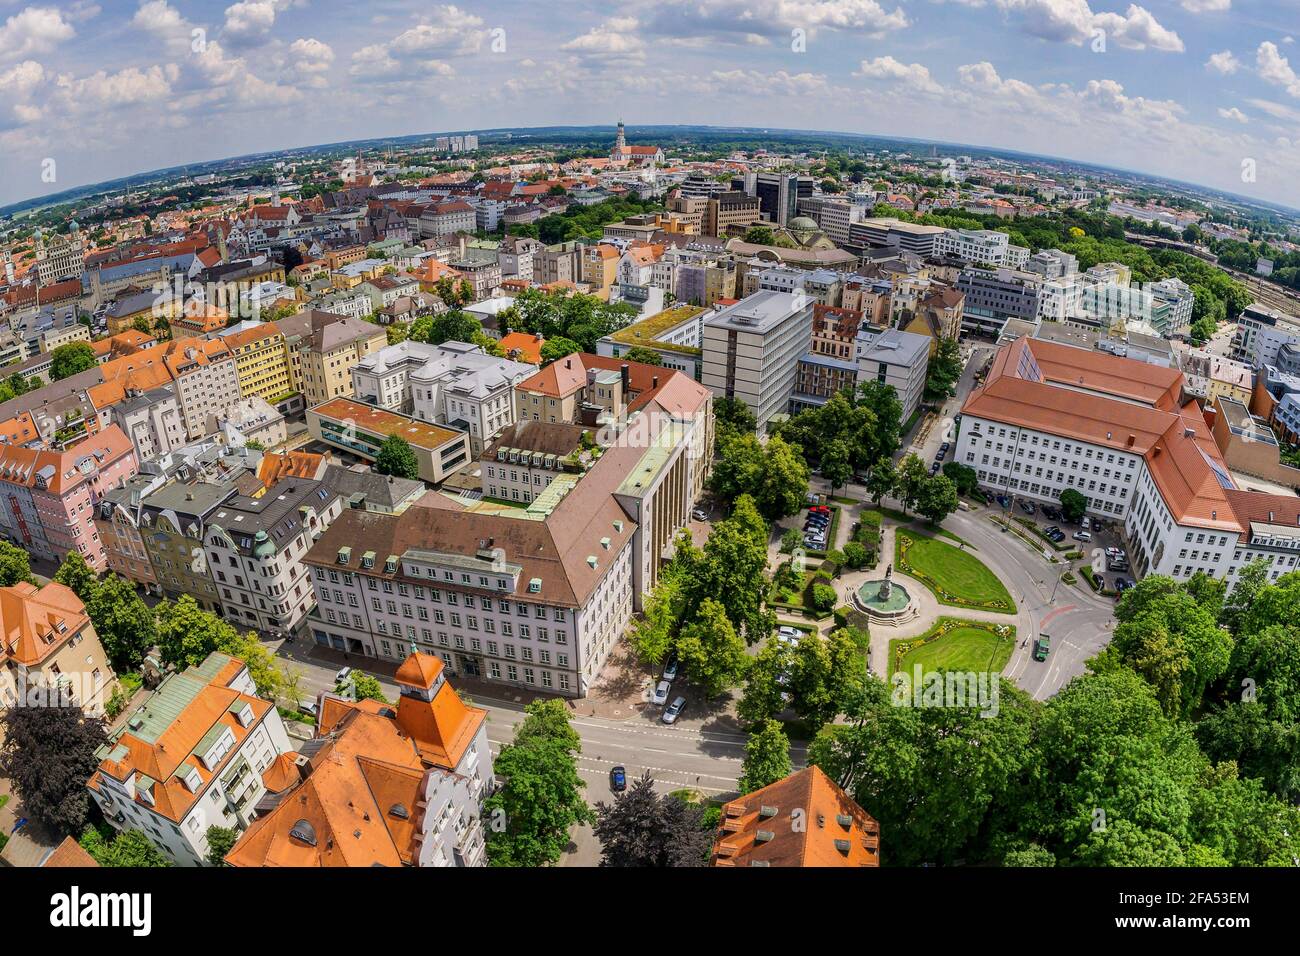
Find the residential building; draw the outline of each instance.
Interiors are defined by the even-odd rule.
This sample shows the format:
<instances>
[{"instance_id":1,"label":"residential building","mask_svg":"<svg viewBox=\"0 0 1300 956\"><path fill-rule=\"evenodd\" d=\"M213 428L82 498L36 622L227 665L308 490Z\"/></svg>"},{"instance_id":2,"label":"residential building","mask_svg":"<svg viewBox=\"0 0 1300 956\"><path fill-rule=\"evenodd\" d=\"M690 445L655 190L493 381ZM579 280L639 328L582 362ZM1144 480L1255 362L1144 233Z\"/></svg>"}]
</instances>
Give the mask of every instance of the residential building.
<instances>
[{"instance_id":1,"label":"residential building","mask_svg":"<svg viewBox=\"0 0 1300 956\"><path fill-rule=\"evenodd\" d=\"M800 358L790 408L792 413L823 404L838 392L856 389L858 374L855 340L862 322L861 314L855 311L825 306L819 303L814 306L812 321L811 349Z\"/></svg>"},{"instance_id":2,"label":"residential building","mask_svg":"<svg viewBox=\"0 0 1300 956\"><path fill-rule=\"evenodd\" d=\"M234 357L240 397L259 398L274 403L282 400L295 391L288 348L284 336L274 322L244 323L220 335Z\"/></svg>"},{"instance_id":3,"label":"residential building","mask_svg":"<svg viewBox=\"0 0 1300 956\"><path fill-rule=\"evenodd\" d=\"M106 821L117 830L139 830L176 866L206 865L209 852L207 833L212 826L244 830L253 820L257 803L266 791L261 775L282 755L293 749L275 705L258 697L249 669L242 661L214 651L200 664L167 676L140 704L130 710L97 754L100 765L87 784Z\"/></svg>"},{"instance_id":4,"label":"residential building","mask_svg":"<svg viewBox=\"0 0 1300 956\"><path fill-rule=\"evenodd\" d=\"M307 413L308 429L313 438L374 462L382 443L390 436L398 435L410 445L417 459L420 479L437 485L471 459L469 437L466 432L425 422L345 398L337 398L309 409Z\"/></svg>"},{"instance_id":5,"label":"residential building","mask_svg":"<svg viewBox=\"0 0 1300 956\"><path fill-rule=\"evenodd\" d=\"M240 400L213 415L210 421L210 433L220 433L225 441L232 446L239 447L254 442L263 449L276 448L287 440L288 435L285 417L261 397L248 397Z\"/></svg>"},{"instance_id":6,"label":"residential building","mask_svg":"<svg viewBox=\"0 0 1300 956\"><path fill-rule=\"evenodd\" d=\"M103 716L109 699L116 687L116 677L82 602L70 588L52 581L38 587L26 581L0 588L0 715L8 707L25 701L28 689L60 687L91 716Z\"/></svg>"},{"instance_id":7,"label":"residential building","mask_svg":"<svg viewBox=\"0 0 1300 956\"><path fill-rule=\"evenodd\" d=\"M794 389L799 358L809 350L814 303L803 293L761 291L705 317L702 339L703 359L701 381L713 394L743 401L756 414L761 434L773 415L784 413Z\"/></svg>"},{"instance_id":8,"label":"residential building","mask_svg":"<svg viewBox=\"0 0 1300 956\"><path fill-rule=\"evenodd\" d=\"M626 326L597 341L597 355L620 359L634 347L648 348L660 355L664 368L680 371L694 379L699 380L702 351L700 345L704 318L707 313L706 308L690 305L678 305Z\"/></svg>"},{"instance_id":9,"label":"residential building","mask_svg":"<svg viewBox=\"0 0 1300 956\"><path fill-rule=\"evenodd\" d=\"M1233 340L1231 357L1249 364L1254 368L1277 364L1277 354L1282 345L1289 342L1300 342L1300 316L1285 313L1256 302L1247 307L1238 318L1238 328Z\"/></svg>"},{"instance_id":10,"label":"residential building","mask_svg":"<svg viewBox=\"0 0 1300 956\"><path fill-rule=\"evenodd\" d=\"M353 318L345 318L326 312L310 310L280 321L278 327L285 337L289 351L294 390L302 394L306 406L317 405L335 398L351 396L353 387L351 370L362 359L387 345L387 334L381 327Z\"/></svg>"},{"instance_id":11,"label":"residential building","mask_svg":"<svg viewBox=\"0 0 1300 956\"><path fill-rule=\"evenodd\" d=\"M531 282L535 279L534 258L543 247L542 243L532 238L513 236L505 236L499 248L499 259L503 278L519 278Z\"/></svg>"},{"instance_id":12,"label":"residential building","mask_svg":"<svg viewBox=\"0 0 1300 956\"><path fill-rule=\"evenodd\" d=\"M349 508L397 515L418 502L426 493L427 489L423 482L389 475L381 475L366 467L347 468L333 463L325 467L320 477L325 485L335 490Z\"/></svg>"},{"instance_id":13,"label":"residential building","mask_svg":"<svg viewBox=\"0 0 1300 956\"><path fill-rule=\"evenodd\" d=\"M229 865L250 867L403 866L436 867L487 865L481 804L495 784L484 710L464 704L448 681L440 658L413 651L395 672L400 694L395 708L372 700L351 701L332 694L321 695L315 740L300 754L285 754L262 774L267 794L258 804L259 815L225 859Z\"/></svg>"},{"instance_id":14,"label":"residential building","mask_svg":"<svg viewBox=\"0 0 1300 956\"><path fill-rule=\"evenodd\" d=\"M574 470L583 449L584 436L594 443L592 430L576 424L527 420L515 423L502 432L480 457L483 495L488 498L530 505L560 475Z\"/></svg>"},{"instance_id":15,"label":"residential building","mask_svg":"<svg viewBox=\"0 0 1300 956\"><path fill-rule=\"evenodd\" d=\"M166 484L146 493L135 510L134 522L159 588L164 596L174 599L188 594L205 610L221 615L223 610L214 575L210 572L204 545L207 523L222 504L237 493L234 484L197 481L190 483L180 481Z\"/></svg>"},{"instance_id":16,"label":"residential building","mask_svg":"<svg viewBox=\"0 0 1300 956\"><path fill-rule=\"evenodd\" d=\"M880 863L880 825L815 764L758 790L724 804L710 863L716 867L878 867Z\"/></svg>"}]
</instances>

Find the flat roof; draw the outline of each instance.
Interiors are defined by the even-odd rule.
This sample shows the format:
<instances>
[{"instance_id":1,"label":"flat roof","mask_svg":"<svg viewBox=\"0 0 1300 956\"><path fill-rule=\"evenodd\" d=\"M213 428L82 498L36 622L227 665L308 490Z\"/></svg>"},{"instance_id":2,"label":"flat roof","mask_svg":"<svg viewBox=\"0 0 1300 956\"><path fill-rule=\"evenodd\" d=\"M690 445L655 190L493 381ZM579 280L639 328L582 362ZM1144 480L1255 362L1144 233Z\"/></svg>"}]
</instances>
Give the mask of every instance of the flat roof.
<instances>
[{"instance_id":1,"label":"flat roof","mask_svg":"<svg viewBox=\"0 0 1300 956\"><path fill-rule=\"evenodd\" d=\"M687 305L679 305L662 311L614 332L609 337L623 344L634 345L651 343L668 331L696 318L706 310L702 307Z\"/></svg>"},{"instance_id":2,"label":"flat roof","mask_svg":"<svg viewBox=\"0 0 1300 956\"><path fill-rule=\"evenodd\" d=\"M464 436L463 432L424 422L345 398L334 398L309 410L321 417L340 422L351 422L358 430L387 437L398 435L414 446L433 451Z\"/></svg>"}]
</instances>

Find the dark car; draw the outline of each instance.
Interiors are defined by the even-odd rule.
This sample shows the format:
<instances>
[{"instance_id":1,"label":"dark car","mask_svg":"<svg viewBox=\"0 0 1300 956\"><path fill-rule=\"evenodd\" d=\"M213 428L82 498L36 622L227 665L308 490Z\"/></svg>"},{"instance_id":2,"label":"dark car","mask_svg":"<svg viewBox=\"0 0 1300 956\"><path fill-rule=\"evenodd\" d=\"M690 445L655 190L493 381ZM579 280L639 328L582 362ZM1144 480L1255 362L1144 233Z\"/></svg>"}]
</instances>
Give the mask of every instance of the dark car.
<instances>
[{"instance_id":1,"label":"dark car","mask_svg":"<svg viewBox=\"0 0 1300 956\"><path fill-rule=\"evenodd\" d=\"M1114 588L1117 597L1121 596L1132 584L1129 580L1123 577L1117 577L1115 580L1115 584Z\"/></svg>"},{"instance_id":2,"label":"dark car","mask_svg":"<svg viewBox=\"0 0 1300 956\"><path fill-rule=\"evenodd\" d=\"M679 660L675 654L668 659L661 678L668 681L672 681L677 678L679 670Z\"/></svg>"},{"instance_id":3,"label":"dark car","mask_svg":"<svg viewBox=\"0 0 1300 956\"><path fill-rule=\"evenodd\" d=\"M1036 512L1036 507L1032 501L1022 500L1019 503L1020 508L1028 515L1034 515Z\"/></svg>"},{"instance_id":4,"label":"dark car","mask_svg":"<svg viewBox=\"0 0 1300 956\"><path fill-rule=\"evenodd\" d=\"M627 786L626 771L624 766L620 765L613 766L609 773L610 790L614 792L623 792Z\"/></svg>"},{"instance_id":5,"label":"dark car","mask_svg":"<svg viewBox=\"0 0 1300 956\"><path fill-rule=\"evenodd\" d=\"M1004 508L1010 507L1011 501L1011 497L1004 495L998 495L995 500L997 501L998 505Z\"/></svg>"},{"instance_id":6,"label":"dark car","mask_svg":"<svg viewBox=\"0 0 1300 956\"><path fill-rule=\"evenodd\" d=\"M1050 652L1050 635L1046 634L1041 634L1035 641L1033 647L1033 660L1040 662L1045 661Z\"/></svg>"},{"instance_id":7,"label":"dark car","mask_svg":"<svg viewBox=\"0 0 1300 956\"><path fill-rule=\"evenodd\" d=\"M934 475L938 473L941 467L941 464L938 460L932 463L930 470L930 474Z\"/></svg>"}]
</instances>

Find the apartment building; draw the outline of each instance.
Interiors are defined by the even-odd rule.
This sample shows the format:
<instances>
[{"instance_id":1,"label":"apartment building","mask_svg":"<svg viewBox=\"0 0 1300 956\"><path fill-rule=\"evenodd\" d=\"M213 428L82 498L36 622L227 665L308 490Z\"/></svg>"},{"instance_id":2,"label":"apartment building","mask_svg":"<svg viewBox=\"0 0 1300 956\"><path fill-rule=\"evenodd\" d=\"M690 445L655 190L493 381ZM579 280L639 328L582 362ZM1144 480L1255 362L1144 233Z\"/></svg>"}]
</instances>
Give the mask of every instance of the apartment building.
<instances>
[{"instance_id":1,"label":"apartment building","mask_svg":"<svg viewBox=\"0 0 1300 956\"><path fill-rule=\"evenodd\" d=\"M173 599L188 594L205 610L222 615L222 606L214 578L209 569L204 543L207 523L223 502L237 494L233 484L199 481L191 483L176 482L164 485L144 496L140 502L136 524L159 588L165 596Z\"/></svg>"},{"instance_id":2,"label":"apartment building","mask_svg":"<svg viewBox=\"0 0 1300 956\"><path fill-rule=\"evenodd\" d=\"M553 423L529 420L515 423L502 432L479 458L483 494L488 498L527 505L532 503L562 474L576 472L579 467L587 463L582 460L584 437L594 445L591 429L568 423Z\"/></svg>"},{"instance_id":3,"label":"apartment building","mask_svg":"<svg viewBox=\"0 0 1300 956\"><path fill-rule=\"evenodd\" d=\"M1022 269L1028 264L1030 253L1029 249L1011 244L1007 233L991 230L949 229L935 236L932 255L941 258L947 257L986 267L1001 267Z\"/></svg>"},{"instance_id":4,"label":"apartment building","mask_svg":"<svg viewBox=\"0 0 1300 956\"><path fill-rule=\"evenodd\" d=\"M420 480L437 485L471 459L469 436L467 432L418 420L345 398L338 398L309 409L307 413L308 429L313 438L373 462L385 440L394 434L402 437L411 447L417 459Z\"/></svg>"},{"instance_id":5,"label":"apartment building","mask_svg":"<svg viewBox=\"0 0 1300 956\"><path fill-rule=\"evenodd\" d=\"M289 350L290 368L294 390L302 394L305 405L311 407L335 398L352 396L353 389L351 370L362 359L387 345L387 334L382 328L359 319L342 317L328 312L310 310L277 322L278 327L284 336Z\"/></svg>"},{"instance_id":6,"label":"apartment building","mask_svg":"<svg viewBox=\"0 0 1300 956\"><path fill-rule=\"evenodd\" d=\"M534 270L533 283L544 286L559 282L575 284L583 280L580 250L585 247L581 244L574 241L542 247L534 252L533 266Z\"/></svg>"},{"instance_id":7,"label":"apartment building","mask_svg":"<svg viewBox=\"0 0 1300 956\"><path fill-rule=\"evenodd\" d=\"M535 279L534 260L538 253L543 249L543 245L537 240L531 238L515 236L506 236L502 241L499 248L499 260L503 278L517 278L531 282Z\"/></svg>"},{"instance_id":8,"label":"apartment building","mask_svg":"<svg viewBox=\"0 0 1300 956\"><path fill-rule=\"evenodd\" d=\"M82 602L70 588L52 581L38 587L26 581L0 588L0 713L24 698L28 689L62 687L90 716L102 716L106 705L117 684L114 672Z\"/></svg>"},{"instance_id":9,"label":"apartment building","mask_svg":"<svg viewBox=\"0 0 1300 956\"><path fill-rule=\"evenodd\" d=\"M1237 330L1232 343L1231 358L1250 364L1254 368L1277 364L1278 350L1286 343L1300 343L1300 316L1291 315L1254 302L1242 312L1238 319Z\"/></svg>"},{"instance_id":10,"label":"apartment building","mask_svg":"<svg viewBox=\"0 0 1300 956\"><path fill-rule=\"evenodd\" d=\"M862 315L855 311L825 306L819 303L814 306L810 349L799 360L794 389L790 402L790 413L821 405L838 392L855 390L858 376L855 340L862 322Z\"/></svg>"},{"instance_id":11,"label":"apartment building","mask_svg":"<svg viewBox=\"0 0 1300 956\"><path fill-rule=\"evenodd\" d=\"M209 851L207 832L212 825L243 830L253 821L259 800L267 792L261 775L282 755L293 749L275 705L258 697L246 663L214 651L200 664L169 675L131 711L96 754L100 765L87 784L106 821L117 830L140 830L175 866L205 866Z\"/></svg>"},{"instance_id":12,"label":"apartment building","mask_svg":"<svg viewBox=\"0 0 1300 956\"><path fill-rule=\"evenodd\" d=\"M478 346L453 340L437 346L407 341L381 349L364 359L352 369L355 396L362 402L413 417L422 422L447 425L470 434L471 453L476 456L497 434L514 420L513 388L536 371L538 366L488 355Z\"/></svg>"},{"instance_id":13,"label":"apartment building","mask_svg":"<svg viewBox=\"0 0 1300 956\"><path fill-rule=\"evenodd\" d=\"M855 340L855 359L858 383L873 381L890 386L896 393L902 406L902 421L906 423L919 409L923 394L933 338L899 330L862 326L858 330Z\"/></svg>"},{"instance_id":14,"label":"apartment building","mask_svg":"<svg viewBox=\"0 0 1300 956\"><path fill-rule=\"evenodd\" d=\"M581 274L581 281L590 286L591 293L607 300L617 277L617 269L621 253L616 246L604 243L595 243L583 246L580 258Z\"/></svg>"},{"instance_id":15,"label":"apartment building","mask_svg":"<svg viewBox=\"0 0 1300 956\"><path fill-rule=\"evenodd\" d=\"M476 216L474 207L463 201L452 201L432 205L425 209L419 220L420 235L424 238L442 239L460 232L473 234L476 229Z\"/></svg>"},{"instance_id":16,"label":"apartment building","mask_svg":"<svg viewBox=\"0 0 1300 956\"><path fill-rule=\"evenodd\" d=\"M205 519L204 550L208 569L215 582L222 616L232 623L266 633L292 633L310 609L313 599L308 570L301 561L312 545L344 509L344 499L326 483L309 479L290 477L250 495L237 493L224 499Z\"/></svg>"},{"instance_id":17,"label":"apartment building","mask_svg":"<svg viewBox=\"0 0 1300 956\"><path fill-rule=\"evenodd\" d=\"M274 322L253 323L247 322L225 332L220 336L234 356L240 397L246 398L260 398L273 403L295 392L288 347L284 336Z\"/></svg>"},{"instance_id":18,"label":"apartment building","mask_svg":"<svg viewBox=\"0 0 1300 956\"><path fill-rule=\"evenodd\" d=\"M259 816L225 858L228 865L249 867L384 866L450 867L487 865L481 807L494 784L492 757L486 730L486 711L465 704L449 683L440 658L413 651L395 672L400 695L394 708L371 700L353 701L331 694L321 694L316 738L299 754L284 754L263 775L267 795L259 804Z\"/></svg>"},{"instance_id":19,"label":"apartment building","mask_svg":"<svg viewBox=\"0 0 1300 956\"><path fill-rule=\"evenodd\" d=\"M701 383L715 394L743 401L756 414L761 434L773 415L785 412L795 384L800 356L807 352L810 344L814 303L803 293L761 291L706 317L702 337L703 358Z\"/></svg>"},{"instance_id":20,"label":"apartment building","mask_svg":"<svg viewBox=\"0 0 1300 956\"><path fill-rule=\"evenodd\" d=\"M6 500L0 510L0 533L35 557L59 563L70 552L79 552L91 567L102 572L107 566L107 554L94 523L97 504L104 493L130 479L137 472L137 460L132 444L120 428L112 425L61 450L23 445L0 444L0 495Z\"/></svg>"}]
</instances>

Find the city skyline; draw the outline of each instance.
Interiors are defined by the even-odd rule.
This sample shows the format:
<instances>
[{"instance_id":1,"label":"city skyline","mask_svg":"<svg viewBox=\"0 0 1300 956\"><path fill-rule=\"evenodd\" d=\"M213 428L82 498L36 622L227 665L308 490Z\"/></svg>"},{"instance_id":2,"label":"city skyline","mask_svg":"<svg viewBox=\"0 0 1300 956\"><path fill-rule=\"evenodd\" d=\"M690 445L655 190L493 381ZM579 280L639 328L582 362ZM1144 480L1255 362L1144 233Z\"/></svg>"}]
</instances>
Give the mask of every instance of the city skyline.
<instances>
[{"instance_id":1,"label":"city skyline","mask_svg":"<svg viewBox=\"0 0 1300 956\"><path fill-rule=\"evenodd\" d=\"M524 117L533 125L611 124L610 108L642 124L803 127L1021 151L1189 182L1253 199L1300 207L1300 82L1280 0L1151 0L1146 6L1097 0L831 0L802 9L781 0L686 5L678 0L610 7L579 3L541 12L516 2L419 7L401 2L377 3L364 18L318 0L246 0L234 3L79 3L15 7L0 24L0 203L10 203L169 166L323 143L417 134L423 130L510 127Z\"/></svg>"}]
</instances>

